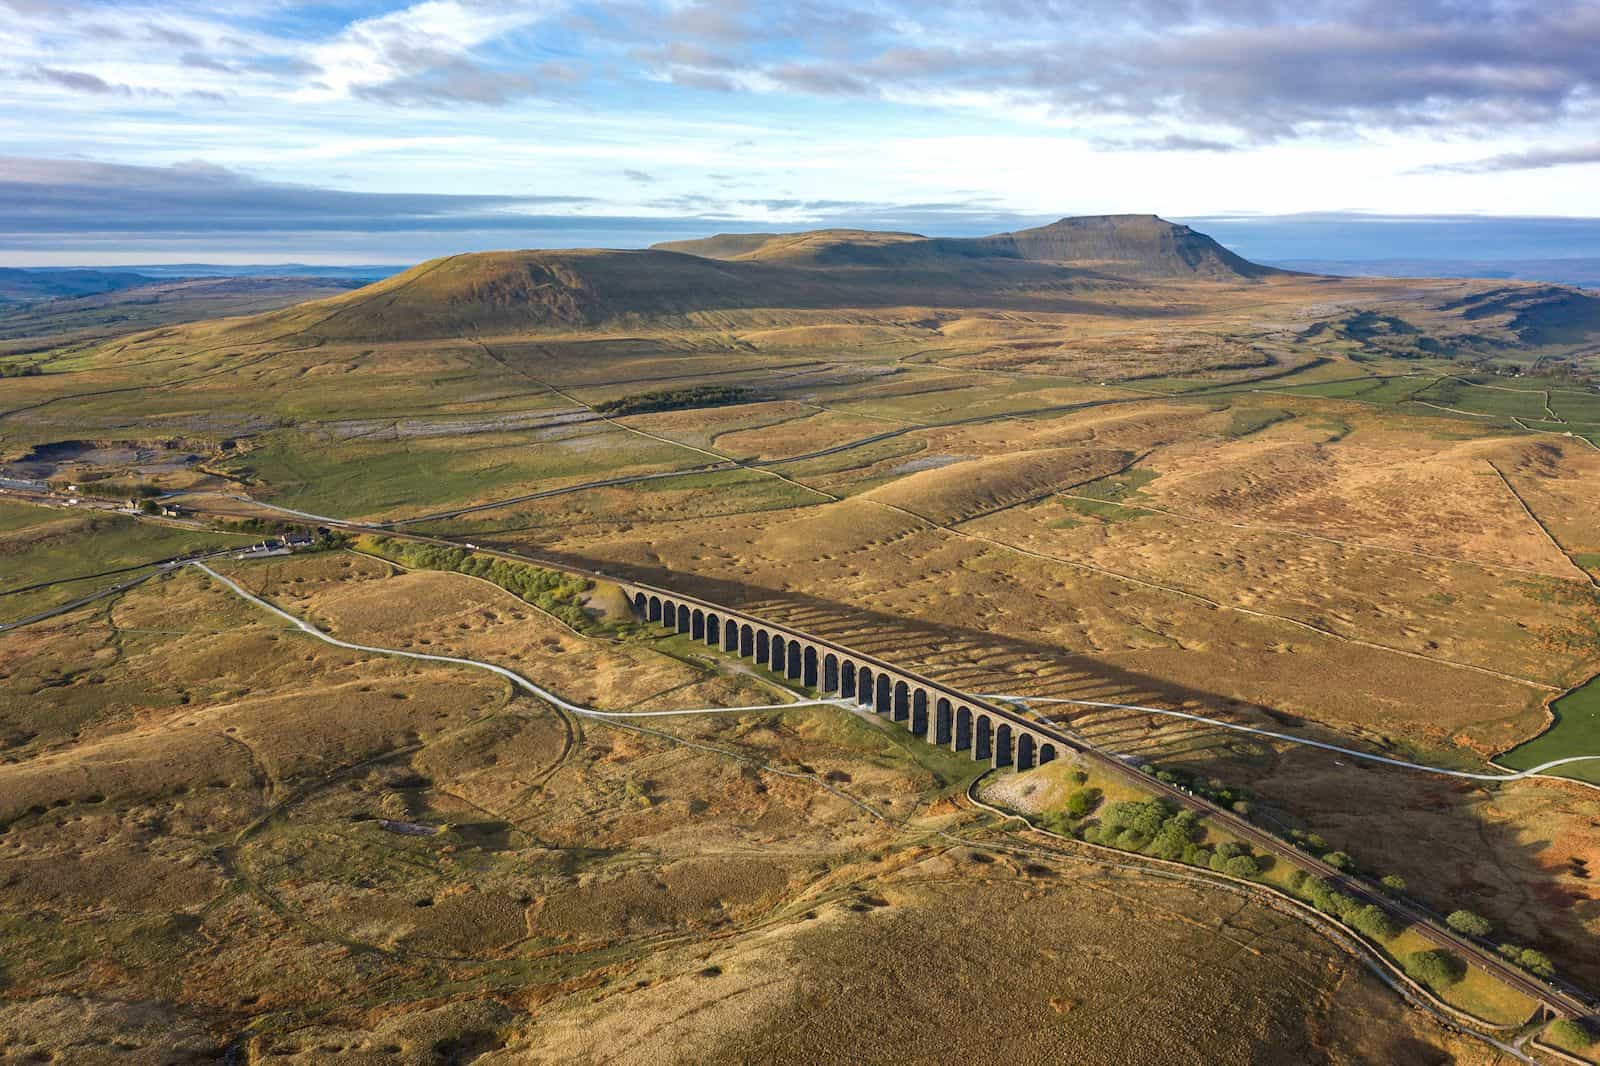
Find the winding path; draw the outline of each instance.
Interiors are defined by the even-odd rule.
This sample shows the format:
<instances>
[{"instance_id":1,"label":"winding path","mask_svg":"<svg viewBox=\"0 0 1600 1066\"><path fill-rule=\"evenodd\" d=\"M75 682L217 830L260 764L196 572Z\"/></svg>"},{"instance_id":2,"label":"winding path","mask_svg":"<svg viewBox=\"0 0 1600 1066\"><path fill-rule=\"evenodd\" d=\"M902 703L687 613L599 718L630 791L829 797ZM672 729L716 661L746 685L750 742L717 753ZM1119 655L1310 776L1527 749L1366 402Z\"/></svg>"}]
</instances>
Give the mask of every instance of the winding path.
<instances>
[{"instance_id":1,"label":"winding path","mask_svg":"<svg viewBox=\"0 0 1600 1066\"><path fill-rule=\"evenodd\" d=\"M508 668L485 661L367 645L341 640L250 592L234 581L201 562L189 564L254 605L290 623L303 632L336 647L375 654L464 666L488 671L504 678L516 686L569 713L586 717L609 719L628 719L763 711L822 705L846 707L852 702L845 699L810 699L778 704L655 711L604 711L575 704L536 684Z\"/></svg>"}]
</instances>

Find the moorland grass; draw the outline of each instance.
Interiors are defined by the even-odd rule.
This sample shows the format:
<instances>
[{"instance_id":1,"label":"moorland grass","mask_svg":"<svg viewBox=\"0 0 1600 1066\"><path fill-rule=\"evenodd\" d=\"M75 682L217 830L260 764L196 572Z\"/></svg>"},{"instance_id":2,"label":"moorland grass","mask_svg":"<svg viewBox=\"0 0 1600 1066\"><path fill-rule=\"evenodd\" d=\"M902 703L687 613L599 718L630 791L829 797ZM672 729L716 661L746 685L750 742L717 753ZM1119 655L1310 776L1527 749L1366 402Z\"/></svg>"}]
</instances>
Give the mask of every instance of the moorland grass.
<instances>
[{"instance_id":1,"label":"moorland grass","mask_svg":"<svg viewBox=\"0 0 1600 1066\"><path fill-rule=\"evenodd\" d=\"M59 509L7 502L0 499L0 534L53 522L71 521L73 517L72 512L64 512Z\"/></svg>"}]
</instances>

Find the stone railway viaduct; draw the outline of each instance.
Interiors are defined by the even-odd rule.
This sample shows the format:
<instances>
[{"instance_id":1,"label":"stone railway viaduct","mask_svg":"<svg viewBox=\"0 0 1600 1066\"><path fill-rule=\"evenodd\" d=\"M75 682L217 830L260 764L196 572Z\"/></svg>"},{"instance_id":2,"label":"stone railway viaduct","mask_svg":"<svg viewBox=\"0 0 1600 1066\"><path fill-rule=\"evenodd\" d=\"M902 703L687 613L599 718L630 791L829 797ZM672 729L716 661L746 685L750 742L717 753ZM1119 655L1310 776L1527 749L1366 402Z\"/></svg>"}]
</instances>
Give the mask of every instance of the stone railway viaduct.
<instances>
[{"instance_id":1,"label":"stone railway viaduct","mask_svg":"<svg viewBox=\"0 0 1600 1066\"><path fill-rule=\"evenodd\" d=\"M767 667L779 675L827 695L837 694L900 724L929 743L971 753L972 759L1024 770L1058 759L1065 745L1062 739L1016 713L971 697L949 687L819 638L702 600L611 578L627 595L637 616Z\"/></svg>"}]
</instances>

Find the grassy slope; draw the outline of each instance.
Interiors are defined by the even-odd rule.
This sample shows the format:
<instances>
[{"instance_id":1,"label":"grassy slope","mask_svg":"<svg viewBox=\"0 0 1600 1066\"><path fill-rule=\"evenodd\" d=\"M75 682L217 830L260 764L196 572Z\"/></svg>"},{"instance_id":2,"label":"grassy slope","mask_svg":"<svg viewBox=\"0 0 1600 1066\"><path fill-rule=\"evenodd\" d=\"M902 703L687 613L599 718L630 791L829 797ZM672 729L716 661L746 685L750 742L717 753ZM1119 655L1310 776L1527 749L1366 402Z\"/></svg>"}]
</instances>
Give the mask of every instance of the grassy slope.
<instances>
[{"instance_id":1,"label":"grassy slope","mask_svg":"<svg viewBox=\"0 0 1600 1066\"><path fill-rule=\"evenodd\" d=\"M1551 704L1555 720L1547 731L1501 755L1496 761L1514 769L1526 769L1552 760L1576 756L1600 755L1600 678L1596 678ZM1600 760L1590 763L1580 763L1551 772L1600 785Z\"/></svg>"}]
</instances>

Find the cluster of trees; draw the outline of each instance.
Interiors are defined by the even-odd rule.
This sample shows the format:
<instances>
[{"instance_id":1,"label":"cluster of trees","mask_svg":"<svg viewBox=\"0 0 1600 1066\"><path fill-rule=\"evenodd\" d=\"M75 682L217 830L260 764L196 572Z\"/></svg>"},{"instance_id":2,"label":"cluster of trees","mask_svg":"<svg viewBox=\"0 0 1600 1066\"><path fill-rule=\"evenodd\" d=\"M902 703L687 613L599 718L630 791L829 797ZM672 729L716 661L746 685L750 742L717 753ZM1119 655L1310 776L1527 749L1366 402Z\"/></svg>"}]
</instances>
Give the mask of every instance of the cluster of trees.
<instances>
[{"instance_id":1,"label":"cluster of trees","mask_svg":"<svg viewBox=\"0 0 1600 1066\"><path fill-rule=\"evenodd\" d=\"M1501 956L1533 974L1543 978L1553 977L1556 971L1552 961L1544 954L1538 950L1507 942L1498 945L1497 950ZM1467 910L1459 909L1446 916L1446 923L1453 931L1480 939L1490 936L1495 929L1488 919Z\"/></svg>"},{"instance_id":2,"label":"cluster of trees","mask_svg":"<svg viewBox=\"0 0 1600 1066\"><path fill-rule=\"evenodd\" d=\"M43 374L42 368L36 364L0 364L0 379L7 378L39 376Z\"/></svg>"},{"instance_id":3,"label":"cluster of trees","mask_svg":"<svg viewBox=\"0 0 1600 1066\"><path fill-rule=\"evenodd\" d=\"M606 415L624 415L676 409L727 405L745 402L751 398L751 392L747 387L702 385L687 388L630 395L595 404L593 410Z\"/></svg>"},{"instance_id":4,"label":"cluster of trees","mask_svg":"<svg viewBox=\"0 0 1600 1066\"><path fill-rule=\"evenodd\" d=\"M593 586L585 579L561 574L530 565L478 554L465 549L394 540L380 536L363 539L362 546L371 552L410 568L452 571L486 579L579 630L592 629L593 621L581 605L582 596Z\"/></svg>"},{"instance_id":5,"label":"cluster of trees","mask_svg":"<svg viewBox=\"0 0 1600 1066\"><path fill-rule=\"evenodd\" d=\"M1227 785L1219 779L1213 778L1202 781L1183 771L1169 768L1159 768L1153 764L1145 763L1140 766L1141 771L1165 783L1181 787L1218 805L1243 814L1248 813L1249 793L1243 789Z\"/></svg>"},{"instance_id":6,"label":"cluster of trees","mask_svg":"<svg viewBox=\"0 0 1600 1066\"><path fill-rule=\"evenodd\" d=\"M1180 810L1158 799L1142 801L1119 801L1104 809L1095 823L1084 827L1080 835L1085 841L1206 868L1241 878L1254 878L1261 873L1261 865L1243 844L1226 842L1208 848L1199 841L1204 836L1198 813L1188 809Z\"/></svg>"},{"instance_id":7,"label":"cluster of trees","mask_svg":"<svg viewBox=\"0 0 1600 1066\"><path fill-rule=\"evenodd\" d=\"M1552 978L1556 971L1552 961L1540 951L1508 942L1498 945L1497 952L1503 957L1531 973L1542 978Z\"/></svg>"},{"instance_id":8,"label":"cluster of trees","mask_svg":"<svg viewBox=\"0 0 1600 1066\"><path fill-rule=\"evenodd\" d=\"M140 482L134 483L104 479L79 483L77 490L81 495L113 499L148 499L161 495L162 490L154 485ZM55 492L66 491L70 481L57 480L50 483Z\"/></svg>"},{"instance_id":9,"label":"cluster of trees","mask_svg":"<svg viewBox=\"0 0 1600 1066\"><path fill-rule=\"evenodd\" d=\"M1324 879L1309 875L1305 870L1295 869L1288 877L1289 888L1298 896L1324 913L1334 917L1367 937L1378 940L1387 940L1398 934L1399 929L1387 913L1375 904L1366 904L1335 888Z\"/></svg>"},{"instance_id":10,"label":"cluster of trees","mask_svg":"<svg viewBox=\"0 0 1600 1066\"><path fill-rule=\"evenodd\" d=\"M245 533L269 535L283 535L299 527L283 522L269 519L251 518L235 518L233 519L213 519L212 525L222 530Z\"/></svg>"},{"instance_id":11,"label":"cluster of trees","mask_svg":"<svg viewBox=\"0 0 1600 1066\"><path fill-rule=\"evenodd\" d=\"M1288 832L1288 840L1297 848L1319 856L1324 862L1338 870L1348 872L1355 870L1356 864L1354 860L1348 853L1331 848L1327 841L1315 832L1296 829ZM1396 878L1399 882L1403 891L1404 880Z\"/></svg>"}]
</instances>

